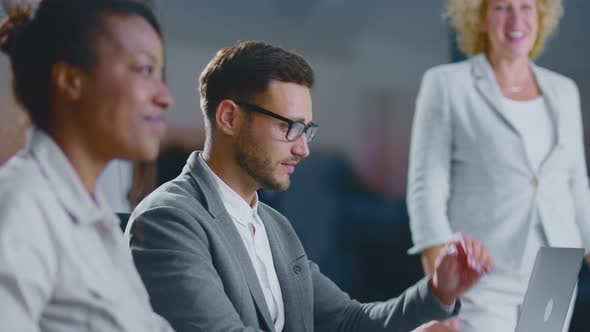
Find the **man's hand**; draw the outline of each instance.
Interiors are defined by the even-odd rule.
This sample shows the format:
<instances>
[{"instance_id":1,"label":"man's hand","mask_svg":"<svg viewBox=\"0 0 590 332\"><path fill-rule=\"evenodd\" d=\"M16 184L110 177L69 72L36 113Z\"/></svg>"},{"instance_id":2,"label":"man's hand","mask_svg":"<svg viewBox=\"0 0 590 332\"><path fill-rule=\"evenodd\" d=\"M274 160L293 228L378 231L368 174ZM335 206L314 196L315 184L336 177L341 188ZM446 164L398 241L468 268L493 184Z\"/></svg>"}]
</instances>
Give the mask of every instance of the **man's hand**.
<instances>
[{"instance_id":1,"label":"man's hand","mask_svg":"<svg viewBox=\"0 0 590 332\"><path fill-rule=\"evenodd\" d=\"M473 286L479 280L481 276L491 271L493 264L488 248L478 241L473 239L466 235L462 234L458 234L457 239L446 246L441 252L436 259L434 273L431 286L435 295L445 304L450 305L458 298Z\"/></svg>"},{"instance_id":2,"label":"man's hand","mask_svg":"<svg viewBox=\"0 0 590 332\"><path fill-rule=\"evenodd\" d=\"M437 321L431 321L427 323L420 326L411 332L459 332L459 330L455 329Z\"/></svg>"}]
</instances>

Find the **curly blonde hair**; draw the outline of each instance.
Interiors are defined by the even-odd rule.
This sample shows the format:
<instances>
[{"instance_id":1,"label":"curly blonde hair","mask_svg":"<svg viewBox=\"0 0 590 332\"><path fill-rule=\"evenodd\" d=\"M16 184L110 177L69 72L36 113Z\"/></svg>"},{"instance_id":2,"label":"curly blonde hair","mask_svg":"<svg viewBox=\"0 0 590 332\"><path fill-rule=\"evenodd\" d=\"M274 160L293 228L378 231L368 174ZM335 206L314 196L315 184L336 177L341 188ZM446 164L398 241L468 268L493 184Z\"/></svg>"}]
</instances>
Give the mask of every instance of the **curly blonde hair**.
<instances>
[{"instance_id":1,"label":"curly blonde hair","mask_svg":"<svg viewBox=\"0 0 590 332\"><path fill-rule=\"evenodd\" d=\"M486 0L449 0L446 12L446 16L450 19L450 25L457 31L457 43L460 49L466 54L471 55L489 51L489 43L486 32L481 31L481 23L485 16L486 12ZM554 33L563 14L562 0L536 0L538 15L538 33L537 38L529 54L530 58L536 58L543 52L546 43L550 36Z\"/></svg>"}]
</instances>

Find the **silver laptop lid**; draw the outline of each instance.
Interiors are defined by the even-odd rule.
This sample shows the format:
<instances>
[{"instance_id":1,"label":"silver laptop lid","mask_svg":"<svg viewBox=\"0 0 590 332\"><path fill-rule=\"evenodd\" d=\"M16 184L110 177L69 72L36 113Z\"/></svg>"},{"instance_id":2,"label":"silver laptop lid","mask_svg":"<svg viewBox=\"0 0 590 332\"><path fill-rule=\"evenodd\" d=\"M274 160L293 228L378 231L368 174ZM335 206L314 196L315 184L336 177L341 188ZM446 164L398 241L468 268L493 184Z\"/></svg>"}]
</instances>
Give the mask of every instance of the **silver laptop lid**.
<instances>
[{"instance_id":1,"label":"silver laptop lid","mask_svg":"<svg viewBox=\"0 0 590 332\"><path fill-rule=\"evenodd\" d=\"M579 248L567 248L543 247L539 249L521 310L516 332L561 332L563 327L570 304L571 299L578 277L584 255L584 250Z\"/></svg>"}]
</instances>

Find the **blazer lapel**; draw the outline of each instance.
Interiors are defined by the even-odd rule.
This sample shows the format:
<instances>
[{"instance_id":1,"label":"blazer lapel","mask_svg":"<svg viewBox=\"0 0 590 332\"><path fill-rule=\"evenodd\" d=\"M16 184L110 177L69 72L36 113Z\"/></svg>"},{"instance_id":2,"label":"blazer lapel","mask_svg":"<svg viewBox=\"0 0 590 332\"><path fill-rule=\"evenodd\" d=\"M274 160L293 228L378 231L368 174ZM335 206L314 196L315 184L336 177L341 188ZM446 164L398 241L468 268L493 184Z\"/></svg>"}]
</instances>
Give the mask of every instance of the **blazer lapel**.
<instances>
[{"instance_id":1,"label":"blazer lapel","mask_svg":"<svg viewBox=\"0 0 590 332\"><path fill-rule=\"evenodd\" d=\"M550 85L541 69L531 62L531 67L537 83L540 89L542 94L551 118L555 136L552 149L547 155L539 167L540 170L544 165L558 149L557 149L561 142L562 133L560 124L561 122L561 114L557 106L558 102L558 97L556 92L560 90L552 87Z\"/></svg>"},{"instance_id":2,"label":"blazer lapel","mask_svg":"<svg viewBox=\"0 0 590 332\"><path fill-rule=\"evenodd\" d=\"M501 103L502 95L490 64L483 53L472 58L472 69L478 91L498 114L501 119L520 137L524 149L524 142L519 132L516 127L506 115ZM542 70L531 61L530 65L551 117L552 123L554 126L556 140L551 150L542 162L538 170L530 164L529 158L525 158L531 171L536 174L556 151L558 146L561 135L560 130L560 114L556 106L557 98L555 92L559 89L551 89Z\"/></svg>"},{"instance_id":3,"label":"blazer lapel","mask_svg":"<svg viewBox=\"0 0 590 332\"><path fill-rule=\"evenodd\" d=\"M264 322L263 329L273 332L275 331L269 311L257 276L247 251L236 227L231 217L225 208L217 191L215 181L205 169L201 163L204 163L200 156L200 152L196 151L188 159L187 164L193 177L202 191L206 201L206 207L213 218L219 221L219 224L226 238L229 247L234 253L237 264L241 269L245 278L257 309Z\"/></svg>"},{"instance_id":4,"label":"blazer lapel","mask_svg":"<svg viewBox=\"0 0 590 332\"><path fill-rule=\"evenodd\" d=\"M296 257L290 257L284 248L277 233L273 218L263 209L259 208L258 211L260 218L265 225L273 258L274 265L281 290L284 304L285 318L284 332L291 332L308 331L312 329L305 325L305 321L303 313L304 307L298 285L298 281L293 275L293 268L292 264Z\"/></svg>"},{"instance_id":5,"label":"blazer lapel","mask_svg":"<svg viewBox=\"0 0 590 332\"><path fill-rule=\"evenodd\" d=\"M218 216L220 224L229 246L235 254L238 263L242 270L258 311L263 319L266 326L262 328L274 332L274 326L259 281L249 255L239 234L233 221L229 215L226 213Z\"/></svg>"},{"instance_id":6,"label":"blazer lapel","mask_svg":"<svg viewBox=\"0 0 590 332\"><path fill-rule=\"evenodd\" d=\"M491 66L486 58L485 54L480 54L475 56L471 59L472 67L472 73L473 73L477 90L481 94L491 107L508 126L514 133L520 136L520 134L515 126L510 119L510 118L505 115L503 106L501 102L503 98Z\"/></svg>"}]
</instances>

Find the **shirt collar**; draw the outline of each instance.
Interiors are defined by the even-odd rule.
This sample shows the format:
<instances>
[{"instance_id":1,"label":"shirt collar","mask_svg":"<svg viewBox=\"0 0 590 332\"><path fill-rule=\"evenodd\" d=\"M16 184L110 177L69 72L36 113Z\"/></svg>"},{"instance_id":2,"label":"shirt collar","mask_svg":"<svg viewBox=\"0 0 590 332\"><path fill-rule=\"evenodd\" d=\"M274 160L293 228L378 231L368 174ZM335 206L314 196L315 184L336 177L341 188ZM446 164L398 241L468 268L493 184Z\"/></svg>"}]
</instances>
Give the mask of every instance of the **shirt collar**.
<instances>
[{"instance_id":1,"label":"shirt collar","mask_svg":"<svg viewBox=\"0 0 590 332\"><path fill-rule=\"evenodd\" d=\"M258 195L255 193L254 203L251 207L240 195L225 183L208 165L202 157L202 153L198 155L198 161L206 171L215 181L219 193L224 206L230 215L240 224L245 225L247 220L252 220L257 221Z\"/></svg>"},{"instance_id":2,"label":"shirt collar","mask_svg":"<svg viewBox=\"0 0 590 332\"><path fill-rule=\"evenodd\" d=\"M50 136L41 130L35 128L31 130L30 141L27 146L28 153L36 160L42 173L49 183L51 190L55 193L56 197L72 217L75 222L79 223L88 224L108 220L118 224L118 220L114 215L106 203L105 199L99 194L95 195L96 202L84 187L77 173L61 149Z\"/></svg>"}]
</instances>

